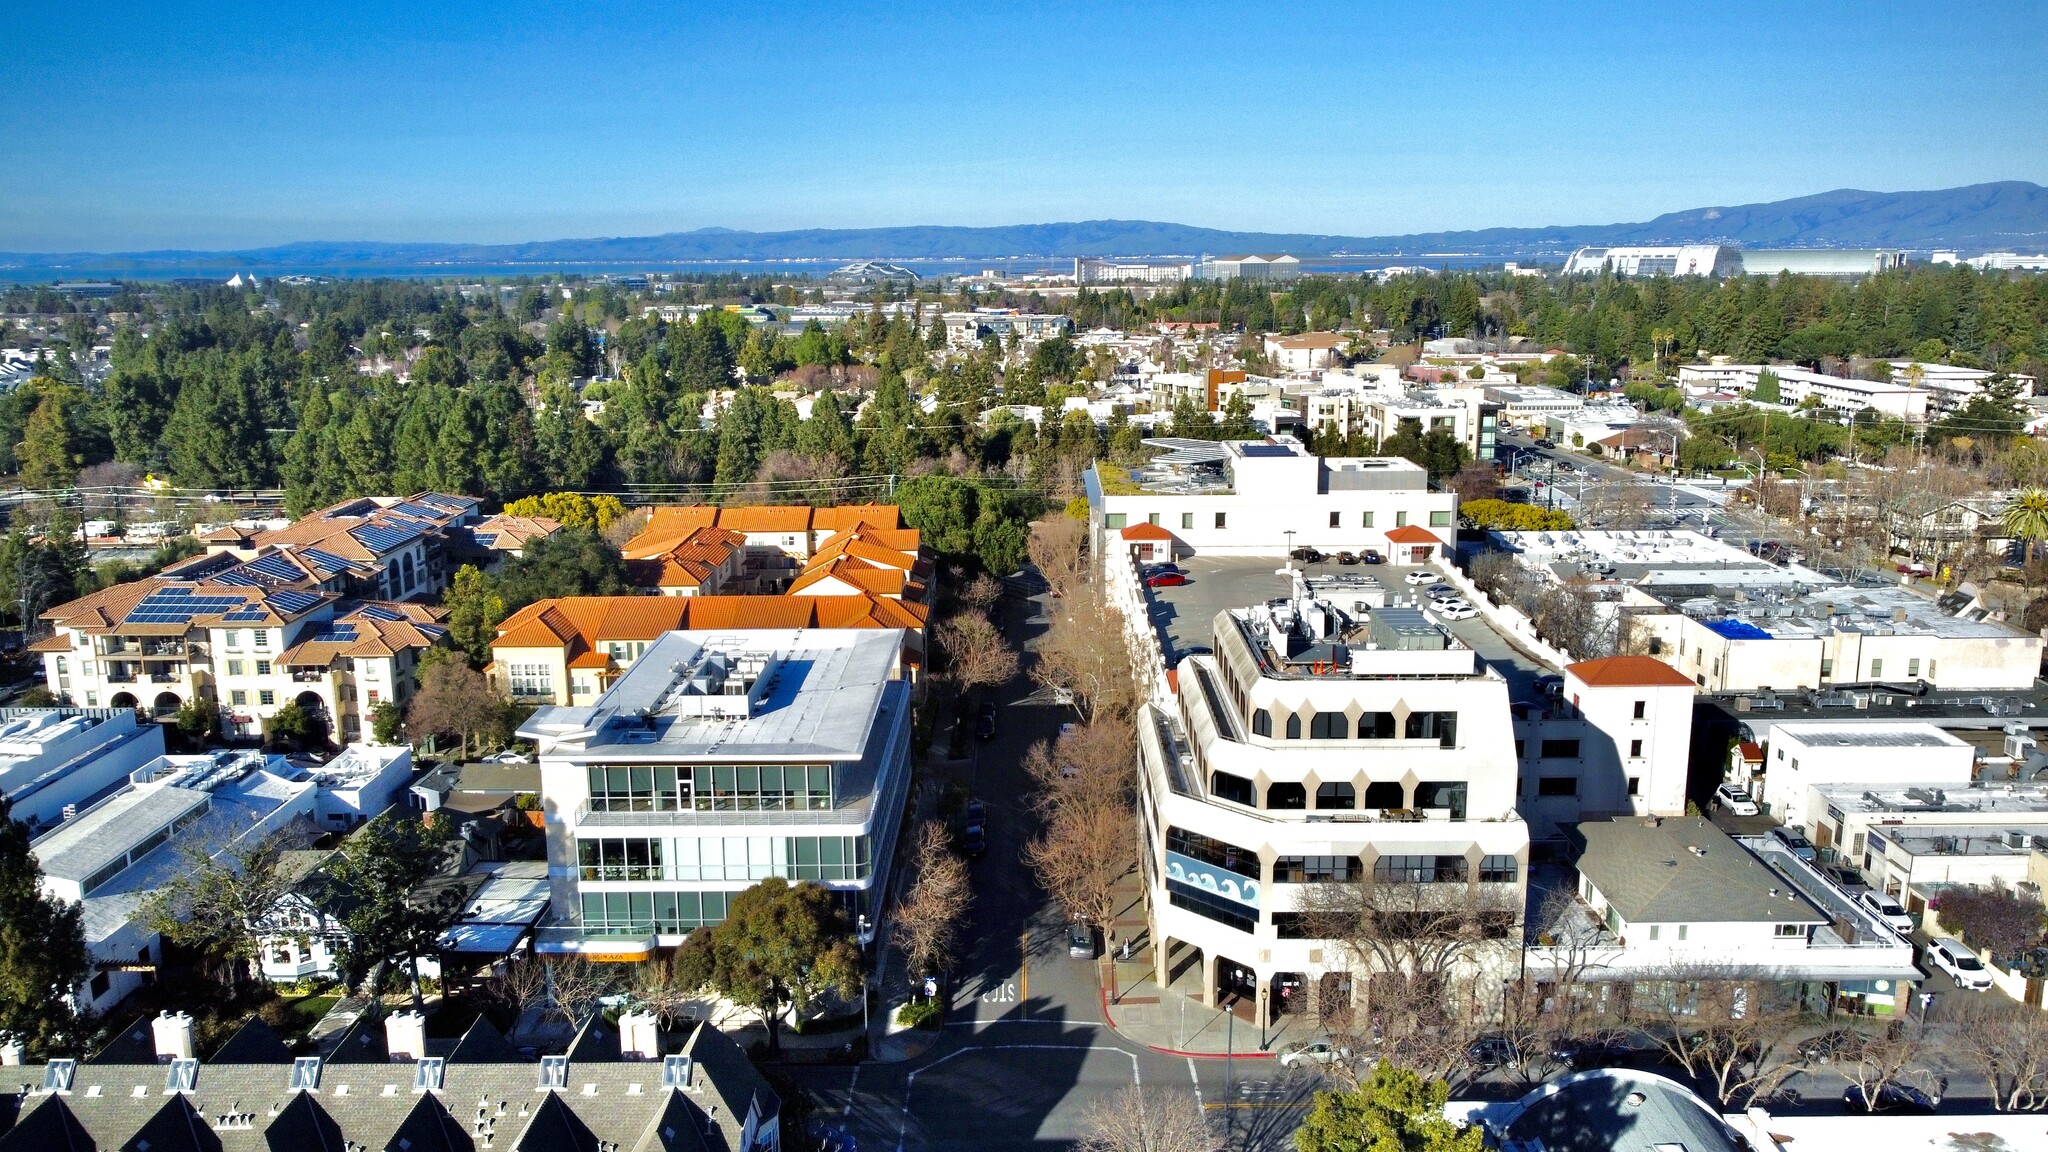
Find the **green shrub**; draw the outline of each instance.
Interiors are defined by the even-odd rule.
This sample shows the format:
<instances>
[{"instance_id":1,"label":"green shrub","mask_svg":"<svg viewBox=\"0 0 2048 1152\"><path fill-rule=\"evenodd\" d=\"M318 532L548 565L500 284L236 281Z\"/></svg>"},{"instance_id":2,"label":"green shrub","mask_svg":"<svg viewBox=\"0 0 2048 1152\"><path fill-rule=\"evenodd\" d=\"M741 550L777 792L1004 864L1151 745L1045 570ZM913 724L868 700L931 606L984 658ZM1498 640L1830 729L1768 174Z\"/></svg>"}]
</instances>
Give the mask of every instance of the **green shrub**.
<instances>
[{"instance_id":1,"label":"green shrub","mask_svg":"<svg viewBox=\"0 0 2048 1152\"><path fill-rule=\"evenodd\" d=\"M935 1028L939 1027L943 1014L942 1006L936 1000L911 1002L899 1009L896 1015L897 1023L902 1026L920 1028Z\"/></svg>"}]
</instances>

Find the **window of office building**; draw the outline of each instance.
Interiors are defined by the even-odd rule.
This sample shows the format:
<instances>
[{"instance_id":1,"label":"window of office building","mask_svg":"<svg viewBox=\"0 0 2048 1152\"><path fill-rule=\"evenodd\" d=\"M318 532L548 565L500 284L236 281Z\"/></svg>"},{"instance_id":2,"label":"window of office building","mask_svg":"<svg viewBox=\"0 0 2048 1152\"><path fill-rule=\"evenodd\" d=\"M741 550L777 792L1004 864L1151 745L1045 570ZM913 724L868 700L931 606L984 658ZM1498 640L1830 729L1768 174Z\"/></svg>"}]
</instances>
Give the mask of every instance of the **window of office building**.
<instances>
[{"instance_id":1,"label":"window of office building","mask_svg":"<svg viewBox=\"0 0 2048 1152\"><path fill-rule=\"evenodd\" d=\"M1451 512L1447 511L1431 511L1430 516L1430 527L1450 527Z\"/></svg>"},{"instance_id":2,"label":"window of office building","mask_svg":"<svg viewBox=\"0 0 2048 1152\"><path fill-rule=\"evenodd\" d=\"M1342 513L1337 511L1333 511L1329 513L1329 521L1328 526L1333 529L1341 528Z\"/></svg>"},{"instance_id":3,"label":"window of office building","mask_svg":"<svg viewBox=\"0 0 2048 1152\"><path fill-rule=\"evenodd\" d=\"M1254 880L1260 877L1260 863L1256 853L1227 842L1200 834L1169 826L1167 833L1167 850Z\"/></svg>"},{"instance_id":4,"label":"window of office building","mask_svg":"<svg viewBox=\"0 0 2048 1152\"><path fill-rule=\"evenodd\" d=\"M832 808L830 767L826 765L635 765L627 766L593 766L588 770L593 811L775 811L826 810Z\"/></svg>"},{"instance_id":5,"label":"window of office building","mask_svg":"<svg viewBox=\"0 0 2048 1152\"><path fill-rule=\"evenodd\" d=\"M1443 748L1456 747L1457 725L1457 713L1447 711L1411 712L1407 718L1405 735L1407 739L1436 739Z\"/></svg>"},{"instance_id":6,"label":"window of office building","mask_svg":"<svg viewBox=\"0 0 2048 1152\"><path fill-rule=\"evenodd\" d=\"M1328 809L1349 810L1356 808L1356 795L1354 786L1347 782L1325 782L1318 785L1315 805L1317 809Z\"/></svg>"},{"instance_id":7,"label":"window of office building","mask_svg":"<svg viewBox=\"0 0 2048 1152\"><path fill-rule=\"evenodd\" d=\"M1468 863L1465 857L1454 855L1387 855L1379 858L1374 865L1374 881L1380 883L1441 883L1464 882L1468 877Z\"/></svg>"},{"instance_id":8,"label":"window of office building","mask_svg":"<svg viewBox=\"0 0 2048 1152\"><path fill-rule=\"evenodd\" d=\"M1540 742L1539 754L1542 759L1577 759L1580 755L1580 741L1576 739L1545 739Z\"/></svg>"},{"instance_id":9,"label":"window of office building","mask_svg":"<svg viewBox=\"0 0 2048 1152\"><path fill-rule=\"evenodd\" d=\"M1368 529L1374 527L1374 512L1370 511L1365 511L1361 513L1361 526Z\"/></svg>"},{"instance_id":10,"label":"window of office building","mask_svg":"<svg viewBox=\"0 0 2048 1152\"><path fill-rule=\"evenodd\" d=\"M1397 729L1394 714L1383 712L1368 712L1360 715L1357 726L1357 739L1395 739Z\"/></svg>"},{"instance_id":11,"label":"window of office building","mask_svg":"<svg viewBox=\"0 0 2048 1152\"><path fill-rule=\"evenodd\" d=\"M1224 529L1227 525L1227 514L1223 512L1216 512L1214 515L1214 529Z\"/></svg>"},{"instance_id":12,"label":"window of office building","mask_svg":"<svg viewBox=\"0 0 2048 1152\"><path fill-rule=\"evenodd\" d=\"M1281 782L1268 785L1266 808L1276 810L1300 810L1306 808L1306 792L1304 784Z\"/></svg>"},{"instance_id":13,"label":"window of office building","mask_svg":"<svg viewBox=\"0 0 2048 1152\"><path fill-rule=\"evenodd\" d=\"M1211 792L1217 798L1250 807L1254 805L1254 790L1252 782L1246 778L1229 773L1218 771L1211 774Z\"/></svg>"},{"instance_id":14,"label":"window of office building","mask_svg":"<svg viewBox=\"0 0 2048 1152\"><path fill-rule=\"evenodd\" d=\"M1272 724L1271 715L1268 710L1262 708L1254 710L1251 714L1251 728L1253 735L1270 738L1272 734Z\"/></svg>"},{"instance_id":15,"label":"window of office building","mask_svg":"<svg viewBox=\"0 0 2048 1152\"><path fill-rule=\"evenodd\" d=\"M1363 871L1360 859L1354 856L1284 856L1276 858L1274 869L1274 882L1279 883L1317 883L1348 882L1362 879Z\"/></svg>"},{"instance_id":16,"label":"window of office building","mask_svg":"<svg viewBox=\"0 0 2048 1152\"><path fill-rule=\"evenodd\" d=\"M1348 718L1343 712L1317 712L1312 715L1310 726L1310 739L1344 739L1350 736L1350 723Z\"/></svg>"},{"instance_id":17,"label":"window of office building","mask_svg":"<svg viewBox=\"0 0 2048 1152\"><path fill-rule=\"evenodd\" d=\"M1537 796L1542 797L1573 797L1578 795L1578 778L1574 776L1543 776L1538 779Z\"/></svg>"},{"instance_id":18,"label":"window of office building","mask_svg":"<svg viewBox=\"0 0 2048 1152\"><path fill-rule=\"evenodd\" d=\"M1420 809L1449 809L1451 820L1458 821L1465 819L1468 789L1466 783L1461 781L1441 782L1423 782L1417 783L1415 791L1415 808Z\"/></svg>"},{"instance_id":19,"label":"window of office building","mask_svg":"<svg viewBox=\"0 0 2048 1152\"><path fill-rule=\"evenodd\" d=\"M1400 782L1383 781L1367 783L1363 808L1376 810L1399 809L1406 806L1406 796L1404 786Z\"/></svg>"},{"instance_id":20,"label":"window of office building","mask_svg":"<svg viewBox=\"0 0 2048 1152\"><path fill-rule=\"evenodd\" d=\"M1248 906L1171 878L1165 880L1171 905L1204 917L1246 933L1252 933L1256 926L1256 913Z\"/></svg>"},{"instance_id":21,"label":"window of office building","mask_svg":"<svg viewBox=\"0 0 2048 1152\"><path fill-rule=\"evenodd\" d=\"M668 877L679 880L716 881L758 880L776 875L791 880L862 880L872 875L869 838L859 836L785 837L681 837L674 842Z\"/></svg>"},{"instance_id":22,"label":"window of office building","mask_svg":"<svg viewBox=\"0 0 2048 1152\"><path fill-rule=\"evenodd\" d=\"M1303 914L1296 912L1274 912L1272 918L1277 937L1281 939L1311 939Z\"/></svg>"},{"instance_id":23,"label":"window of office building","mask_svg":"<svg viewBox=\"0 0 2048 1152\"><path fill-rule=\"evenodd\" d=\"M1512 883L1518 879L1518 862L1513 855L1487 855L1482 858L1479 878L1481 882L1496 883Z\"/></svg>"},{"instance_id":24,"label":"window of office building","mask_svg":"<svg viewBox=\"0 0 2048 1152\"><path fill-rule=\"evenodd\" d=\"M1301 738L1301 722L1299 714L1291 714L1286 717L1285 728L1285 738L1291 740L1297 740Z\"/></svg>"},{"instance_id":25,"label":"window of office building","mask_svg":"<svg viewBox=\"0 0 2048 1152\"><path fill-rule=\"evenodd\" d=\"M656 932L676 934L719 923L725 918L732 893L676 891L671 892L586 892L582 894L583 925L586 931L637 934Z\"/></svg>"},{"instance_id":26,"label":"window of office building","mask_svg":"<svg viewBox=\"0 0 2048 1152\"><path fill-rule=\"evenodd\" d=\"M1123 529L1126 525L1127 515L1123 513L1106 513L1104 517L1104 528L1109 529Z\"/></svg>"},{"instance_id":27,"label":"window of office building","mask_svg":"<svg viewBox=\"0 0 2048 1152\"><path fill-rule=\"evenodd\" d=\"M1194 514L1190 512L1188 513L1182 513L1180 527L1185 530L1194 528Z\"/></svg>"},{"instance_id":28,"label":"window of office building","mask_svg":"<svg viewBox=\"0 0 2048 1152\"><path fill-rule=\"evenodd\" d=\"M588 881L641 881L662 879L663 842L657 839L639 838L608 838L604 839L579 839L577 844L581 879Z\"/></svg>"},{"instance_id":29,"label":"window of office building","mask_svg":"<svg viewBox=\"0 0 2048 1152\"><path fill-rule=\"evenodd\" d=\"M1396 511L1396 527L1405 527L1408 523L1408 513L1405 511Z\"/></svg>"}]
</instances>

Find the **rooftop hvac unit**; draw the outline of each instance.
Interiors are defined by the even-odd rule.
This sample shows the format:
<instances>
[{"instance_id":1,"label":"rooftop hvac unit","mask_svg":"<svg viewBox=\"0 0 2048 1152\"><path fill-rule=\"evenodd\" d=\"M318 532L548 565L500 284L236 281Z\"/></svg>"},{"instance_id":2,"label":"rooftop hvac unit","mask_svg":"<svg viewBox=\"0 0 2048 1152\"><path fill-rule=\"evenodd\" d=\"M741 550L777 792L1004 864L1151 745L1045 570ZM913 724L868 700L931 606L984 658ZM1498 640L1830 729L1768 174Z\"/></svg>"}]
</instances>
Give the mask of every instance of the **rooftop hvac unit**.
<instances>
[{"instance_id":1,"label":"rooftop hvac unit","mask_svg":"<svg viewBox=\"0 0 2048 1152\"><path fill-rule=\"evenodd\" d=\"M2027 848L2029 843L2028 834L2021 830L2006 830L2006 847L2016 850L2023 850Z\"/></svg>"}]
</instances>

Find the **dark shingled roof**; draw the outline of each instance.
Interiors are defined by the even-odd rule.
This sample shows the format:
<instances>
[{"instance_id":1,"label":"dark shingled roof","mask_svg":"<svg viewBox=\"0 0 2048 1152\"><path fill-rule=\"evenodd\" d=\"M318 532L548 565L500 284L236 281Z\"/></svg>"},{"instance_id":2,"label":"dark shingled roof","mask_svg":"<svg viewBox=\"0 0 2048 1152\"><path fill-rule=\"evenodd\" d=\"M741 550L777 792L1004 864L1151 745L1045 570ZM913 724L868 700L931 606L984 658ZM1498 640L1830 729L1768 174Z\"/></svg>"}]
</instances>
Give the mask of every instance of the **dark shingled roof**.
<instances>
[{"instance_id":1,"label":"dark shingled roof","mask_svg":"<svg viewBox=\"0 0 2048 1152\"><path fill-rule=\"evenodd\" d=\"M95 1152L95 1143L63 1099L57 1096L48 1096L35 1106L0 1139L0 1152Z\"/></svg>"},{"instance_id":2,"label":"dark shingled roof","mask_svg":"<svg viewBox=\"0 0 2048 1152\"><path fill-rule=\"evenodd\" d=\"M526 1059L512 1046L486 1017L479 1015L449 1054L448 1059L451 1064L522 1063Z\"/></svg>"},{"instance_id":3,"label":"dark shingled roof","mask_svg":"<svg viewBox=\"0 0 2048 1152\"><path fill-rule=\"evenodd\" d=\"M311 1094L303 1090L295 1094L264 1131L267 1146L275 1152L344 1152L345 1137L339 1125Z\"/></svg>"},{"instance_id":4,"label":"dark shingled roof","mask_svg":"<svg viewBox=\"0 0 2048 1152\"><path fill-rule=\"evenodd\" d=\"M391 1062L383 1022L366 1013L361 1015L343 1032L326 1058L327 1064L386 1064Z\"/></svg>"},{"instance_id":5,"label":"dark shingled roof","mask_svg":"<svg viewBox=\"0 0 2048 1152\"><path fill-rule=\"evenodd\" d=\"M209 1062L232 1064L292 1063L295 1055L273 1029L259 1017L251 1017L209 1058Z\"/></svg>"}]
</instances>

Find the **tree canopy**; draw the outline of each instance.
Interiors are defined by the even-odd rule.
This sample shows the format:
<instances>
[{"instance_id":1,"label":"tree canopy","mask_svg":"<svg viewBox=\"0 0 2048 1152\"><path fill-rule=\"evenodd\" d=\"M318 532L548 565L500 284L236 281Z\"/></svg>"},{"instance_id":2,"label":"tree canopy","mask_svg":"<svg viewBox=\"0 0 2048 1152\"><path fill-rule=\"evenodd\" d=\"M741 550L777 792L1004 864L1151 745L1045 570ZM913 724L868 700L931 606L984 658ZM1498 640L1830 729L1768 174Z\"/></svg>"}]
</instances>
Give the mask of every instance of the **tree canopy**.
<instances>
[{"instance_id":1,"label":"tree canopy","mask_svg":"<svg viewBox=\"0 0 2048 1152\"><path fill-rule=\"evenodd\" d=\"M1480 1152L1485 1146L1480 1128L1461 1128L1444 1117L1443 1107L1449 1096L1448 1084L1438 1080L1426 1080L1411 1070L1383 1061L1354 1089L1317 1091L1310 1113L1295 1134L1297 1152Z\"/></svg>"},{"instance_id":2,"label":"tree canopy","mask_svg":"<svg viewBox=\"0 0 2048 1152\"><path fill-rule=\"evenodd\" d=\"M721 995L760 1010L767 1027L771 1051L778 1052L783 1013L793 1010L801 1013L827 991L850 997L863 985L862 956L836 895L812 881L792 885L782 878L769 878L732 897L724 921L691 932L674 963L675 980L690 988L712 988Z\"/></svg>"}]
</instances>

